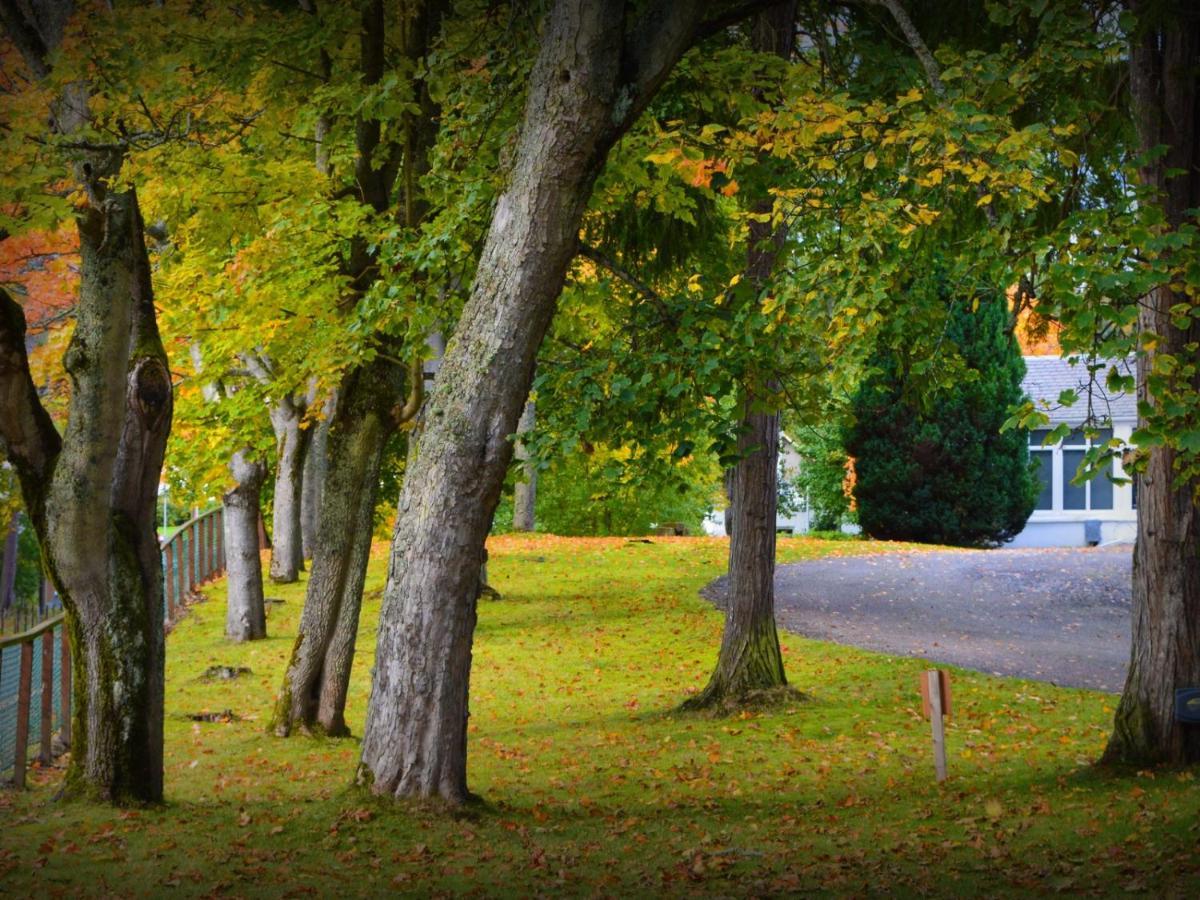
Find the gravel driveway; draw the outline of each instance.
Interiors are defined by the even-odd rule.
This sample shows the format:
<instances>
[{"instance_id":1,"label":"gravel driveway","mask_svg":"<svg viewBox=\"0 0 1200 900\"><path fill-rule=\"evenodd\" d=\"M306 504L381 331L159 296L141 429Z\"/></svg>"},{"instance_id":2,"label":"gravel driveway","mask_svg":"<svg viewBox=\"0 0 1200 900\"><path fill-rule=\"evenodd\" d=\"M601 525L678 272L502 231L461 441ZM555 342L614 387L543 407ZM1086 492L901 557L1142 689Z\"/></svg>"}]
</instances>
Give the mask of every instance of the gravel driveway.
<instances>
[{"instance_id":1,"label":"gravel driveway","mask_svg":"<svg viewBox=\"0 0 1200 900\"><path fill-rule=\"evenodd\" d=\"M908 552L832 558L780 566L776 574L776 605L778 625L794 633L899 655L916 656L995 674L1036 679L1061 685L1120 692L1129 656L1131 545L1108 548L1026 549L944 552ZM721 607L727 581L722 577L704 589L704 595Z\"/></svg>"}]
</instances>

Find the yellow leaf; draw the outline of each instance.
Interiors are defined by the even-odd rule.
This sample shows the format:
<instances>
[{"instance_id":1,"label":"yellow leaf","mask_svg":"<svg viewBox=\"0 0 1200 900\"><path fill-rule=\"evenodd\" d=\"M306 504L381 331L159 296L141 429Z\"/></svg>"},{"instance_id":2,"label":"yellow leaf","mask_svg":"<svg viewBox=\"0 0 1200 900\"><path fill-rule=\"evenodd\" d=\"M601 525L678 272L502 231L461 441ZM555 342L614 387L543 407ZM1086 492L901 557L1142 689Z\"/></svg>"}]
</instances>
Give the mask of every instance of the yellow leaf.
<instances>
[{"instance_id":1,"label":"yellow leaf","mask_svg":"<svg viewBox=\"0 0 1200 900\"><path fill-rule=\"evenodd\" d=\"M872 151L868 151L863 159L864 167L869 170L873 170L877 164L877 159L876 154Z\"/></svg>"}]
</instances>

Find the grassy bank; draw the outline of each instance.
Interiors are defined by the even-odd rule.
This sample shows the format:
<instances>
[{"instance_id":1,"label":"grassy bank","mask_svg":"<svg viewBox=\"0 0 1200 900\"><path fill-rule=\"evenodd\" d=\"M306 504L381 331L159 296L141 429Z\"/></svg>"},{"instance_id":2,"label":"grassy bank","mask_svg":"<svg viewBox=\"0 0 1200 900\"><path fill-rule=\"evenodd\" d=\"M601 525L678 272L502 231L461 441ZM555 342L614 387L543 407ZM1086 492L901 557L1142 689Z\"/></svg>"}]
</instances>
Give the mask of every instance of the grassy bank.
<instances>
[{"instance_id":1,"label":"grassy bank","mask_svg":"<svg viewBox=\"0 0 1200 900\"><path fill-rule=\"evenodd\" d=\"M718 539L567 539L509 536L490 542L490 575L503 600L481 603L472 682L469 779L485 804L459 816L374 801L347 787L357 756L357 741L279 740L263 733L301 609L304 585L270 588L269 640L246 646L223 641L223 585L217 584L168 639L166 803L162 808L121 812L53 801L58 772L38 773L39 786L22 796L1 792L0 893L231 895L536 893L610 894L931 893L1124 892L1193 896L1200 879L1200 792L1192 772L1101 774L1089 768L1107 736L1112 700L1102 694L956 672L955 718L948 727L951 780L936 787L916 689L921 663L785 636L788 677L811 698L788 709L724 720L672 715L668 711L705 683L719 640L722 616L697 597L697 589L721 572L727 545ZM348 720L361 732L386 558L379 546L371 569ZM791 539L781 542L782 561L836 554L886 552L895 545ZM214 665L247 666L253 673L232 681L204 681L202 674ZM186 716L229 710L230 721L196 722Z\"/></svg>"}]
</instances>

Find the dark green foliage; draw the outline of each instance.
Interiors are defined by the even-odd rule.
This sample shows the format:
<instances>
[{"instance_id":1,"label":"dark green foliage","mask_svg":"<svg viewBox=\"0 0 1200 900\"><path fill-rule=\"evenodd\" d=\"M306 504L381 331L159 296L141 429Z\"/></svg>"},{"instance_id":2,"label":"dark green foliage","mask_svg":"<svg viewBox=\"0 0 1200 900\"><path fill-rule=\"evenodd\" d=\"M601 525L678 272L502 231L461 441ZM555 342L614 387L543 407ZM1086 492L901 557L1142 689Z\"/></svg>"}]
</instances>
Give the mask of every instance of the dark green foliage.
<instances>
[{"instance_id":1,"label":"dark green foliage","mask_svg":"<svg viewBox=\"0 0 1200 900\"><path fill-rule=\"evenodd\" d=\"M930 388L922 398L894 352L878 355L853 401L854 422L846 431L846 450L857 461L855 494L860 524L871 537L973 546L993 545L1009 540L1021 530L1033 508L1038 490L1028 457L1026 432L1016 429L1000 432L1010 408L1023 400L1021 382L1026 368L1009 326L1007 304L1003 295L950 306L945 338L957 346L966 370L954 384Z\"/></svg>"}]
</instances>

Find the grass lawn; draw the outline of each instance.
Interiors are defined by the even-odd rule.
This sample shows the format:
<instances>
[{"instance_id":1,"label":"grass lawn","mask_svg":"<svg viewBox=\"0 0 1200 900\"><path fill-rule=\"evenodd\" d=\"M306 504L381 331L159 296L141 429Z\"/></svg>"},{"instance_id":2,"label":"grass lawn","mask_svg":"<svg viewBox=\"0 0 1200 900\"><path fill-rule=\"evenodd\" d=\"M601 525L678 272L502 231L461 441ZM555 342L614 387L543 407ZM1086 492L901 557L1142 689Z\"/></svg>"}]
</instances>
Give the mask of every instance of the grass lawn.
<instances>
[{"instance_id":1,"label":"grass lawn","mask_svg":"<svg viewBox=\"0 0 1200 900\"><path fill-rule=\"evenodd\" d=\"M0 894L31 895L269 895L477 894L735 895L803 892L981 894L1150 892L1190 898L1200 893L1200 792L1193 772L1100 773L1089 767L1106 738L1114 698L1096 693L957 671L954 685L955 719L947 726L951 779L937 787L916 685L921 662L784 636L788 677L810 700L776 712L721 719L669 714L673 707L704 684L716 655L722 619L696 592L724 566L725 541L705 538L656 538L654 542L509 536L490 541L489 574L504 599L480 605L472 683L469 782L485 803L460 814L374 800L350 787L358 741L270 738L264 731L302 605L303 585L270 588L269 640L239 647L223 641L223 585L214 585L168 640L165 807L125 812L54 800L58 772L35 772L36 787L22 796L0 791ZM379 545L372 561L348 720L362 730L387 551ZM891 544L781 540L780 561L896 549ZM205 682L203 670L217 664L250 667L254 673L232 682ZM197 723L186 713L235 712L238 721Z\"/></svg>"}]
</instances>

